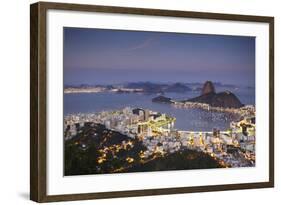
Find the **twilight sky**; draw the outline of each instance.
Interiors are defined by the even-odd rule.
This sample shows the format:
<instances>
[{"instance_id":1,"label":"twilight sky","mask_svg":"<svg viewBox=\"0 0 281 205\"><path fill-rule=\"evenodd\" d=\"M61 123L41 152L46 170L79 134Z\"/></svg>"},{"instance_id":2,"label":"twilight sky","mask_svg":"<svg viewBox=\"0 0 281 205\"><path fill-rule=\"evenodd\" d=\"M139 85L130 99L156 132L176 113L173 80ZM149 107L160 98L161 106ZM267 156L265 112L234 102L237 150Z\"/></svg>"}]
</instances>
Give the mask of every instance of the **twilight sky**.
<instances>
[{"instance_id":1,"label":"twilight sky","mask_svg":"<svg viewBox=\"0 0 281 205\"><path fill-rule=\"evenodd\" d=\"M255 86L255 37L207 35L156 32L128 31L99 29L77 28L72 28L66 27L64 30L64 84L109 84L140 81L165 82L203 82L207 80L211 80L217 82Z\"/></svg>"}]
</instances>

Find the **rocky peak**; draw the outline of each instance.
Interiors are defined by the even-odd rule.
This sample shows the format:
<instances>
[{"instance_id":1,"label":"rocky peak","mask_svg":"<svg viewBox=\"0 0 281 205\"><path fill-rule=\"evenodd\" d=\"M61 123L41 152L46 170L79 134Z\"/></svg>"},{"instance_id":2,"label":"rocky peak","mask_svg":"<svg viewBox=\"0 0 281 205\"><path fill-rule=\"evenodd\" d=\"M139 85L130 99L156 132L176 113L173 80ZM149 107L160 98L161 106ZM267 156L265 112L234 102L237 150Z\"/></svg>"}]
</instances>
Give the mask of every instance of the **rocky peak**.
<instances>
[{"instance_id":1,"label":"rocky peak","mask_svg":"<svg viewBox=\"0 0 281 205\"><path fill-rule=\"evenodd\" d=\"M201 95L207 95L205 94L215 93L215 89L213 83L210 81L206 81L203 86Z\"/></svg>"},{"instance_id":2,"label":"rocky peak","mask_svg":"<svg viewBox=\"0 0 281 205\"><path fill-rule=\"evenodd\" d=\"M213 83L210 81L206 81L204 85L202 90L202 94L199 96L188 100L186 101L193 102L204 103L208 104L213 107L233 108L239 108L243 106L243 105L237 97L236 95L229 91L227 91L216 93L215 90Z\"/></svg>"}]
</instances>

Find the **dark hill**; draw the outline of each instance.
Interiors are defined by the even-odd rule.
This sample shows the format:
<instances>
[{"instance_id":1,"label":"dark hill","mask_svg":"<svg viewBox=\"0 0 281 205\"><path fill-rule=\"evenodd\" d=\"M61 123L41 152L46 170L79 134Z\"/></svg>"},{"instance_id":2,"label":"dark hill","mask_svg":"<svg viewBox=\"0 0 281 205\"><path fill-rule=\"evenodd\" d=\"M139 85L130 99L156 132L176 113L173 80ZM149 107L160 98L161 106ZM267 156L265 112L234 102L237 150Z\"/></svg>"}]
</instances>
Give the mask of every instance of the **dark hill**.
<instances>
[{"instance_id":1,"label":"dark hill","mask_svg":"<svg viewBox=\"0 0 281 205\"><path fill-rule=\"evenodd\" d=\"M243 105L240 101L236 96L236 95L231 92L227 91L218 93L215 92L215 89L213 84L211 81L207 81L204 85L202 90L202 94L200 96L187 100L189 102L195 102L204 103L208 104L213 107L233 108L239 108L243 106Z\"/></svg>"},{"instance_id":2,"label":"dark hill","mask_svg":"<svg viewBox=\"0 0 281 205\"><path fill-rule=\"evenodd\" d=\"M158 96L154 98L153 97L152 102L161 103L169 103L167 104L171 103L171 98L170 98L163 96Z\"/></svg>"},{"instance_id":3,"label":"dark hill","mask_svg":"<svg viewBox=\"0 0 281 205\"><path fill-rule=\"evenodd\" d=\"M135 172L156 171L178 170L203 169L218 168L222 168L218 161L217 161L207 154L202 152L200 152L193 150L185 150L183 151L177 152L169 155L163 158L158 158L148 162L149 163L141 164L137 164L134 166L130 167L125 171L128 172Z\"/></svg>"},{"instance_id":4,"label":"dark hill","mask_svg":"<svg viewBox=\"0 0 281 205\"><path fill-rule=\"evenodd\" d=\"M203 95L187 100L187 101L191 102L195 102L204 103L208 104L213 107L234 108L239 108L243 106L243 105L237 97L232 93L228 91L224 91L226 92L215 93L211 93Z\"/></svg>"}]
</instances>

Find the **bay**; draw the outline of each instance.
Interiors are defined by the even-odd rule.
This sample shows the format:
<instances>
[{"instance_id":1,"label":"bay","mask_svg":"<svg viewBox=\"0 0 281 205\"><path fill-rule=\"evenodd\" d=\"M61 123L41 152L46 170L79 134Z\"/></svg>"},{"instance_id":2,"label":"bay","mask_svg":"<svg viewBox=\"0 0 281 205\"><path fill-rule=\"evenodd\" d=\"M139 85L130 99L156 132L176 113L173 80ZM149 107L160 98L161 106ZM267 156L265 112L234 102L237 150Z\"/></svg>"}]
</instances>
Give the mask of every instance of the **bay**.
<instances>
[{"instance_id":1,"label":"bay","mask_svg":"<svg viewBox=\"0 0 281 205\"><path fill-rule=\"evenodd\" d=\"M176 108L168 104L154 103L150 100L158 95L153 94L149 95L140 93L117 93L105 92L103 93L76 93L64 94L64 115L79 113L94 113L104 111L122 109L125 107L149 109L150 110L165 113L176 118L175 127L180 130L201 131L210 131L214 128L222 130L228 129L231 121L238 120L239 116L228 113L216 112L212 112L199 109L190 109ZM240 100L243 104L248 104L255 105L255 90L252 88L242 88L231 90ZM191 98L200 95L200 92L190 91L192 92L180 93L166 93L165 96L174 99L181 100ZM217 92L227 89L222 87L216 90Z\"/></svg>"}]
</instances>

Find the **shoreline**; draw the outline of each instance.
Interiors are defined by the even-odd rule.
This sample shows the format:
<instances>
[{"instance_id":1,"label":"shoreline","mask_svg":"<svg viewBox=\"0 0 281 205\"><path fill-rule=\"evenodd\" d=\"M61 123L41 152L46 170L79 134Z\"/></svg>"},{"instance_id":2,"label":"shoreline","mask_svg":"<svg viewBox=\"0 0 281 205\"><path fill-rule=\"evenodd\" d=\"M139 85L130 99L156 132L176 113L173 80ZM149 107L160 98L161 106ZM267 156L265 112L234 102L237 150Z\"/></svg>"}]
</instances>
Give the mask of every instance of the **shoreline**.
<instances>
[{"instance_id":1,"label":"shoreline","mask_svg":"<svg viewBox=\"0 0 281 205\"><path fill-rule=\"evenodd\" d=\"M170 104L176 108L191 109L200 109L210 111L220 112L227 113L237 114L243 117L251 115L254 115L255 117L255 106L253 105L246 105L240 108L230 108L216 107L210 106L210 105L205 103L191 102L184 102L174 101L172 100Z\"/></svg>"}]
</instances>

